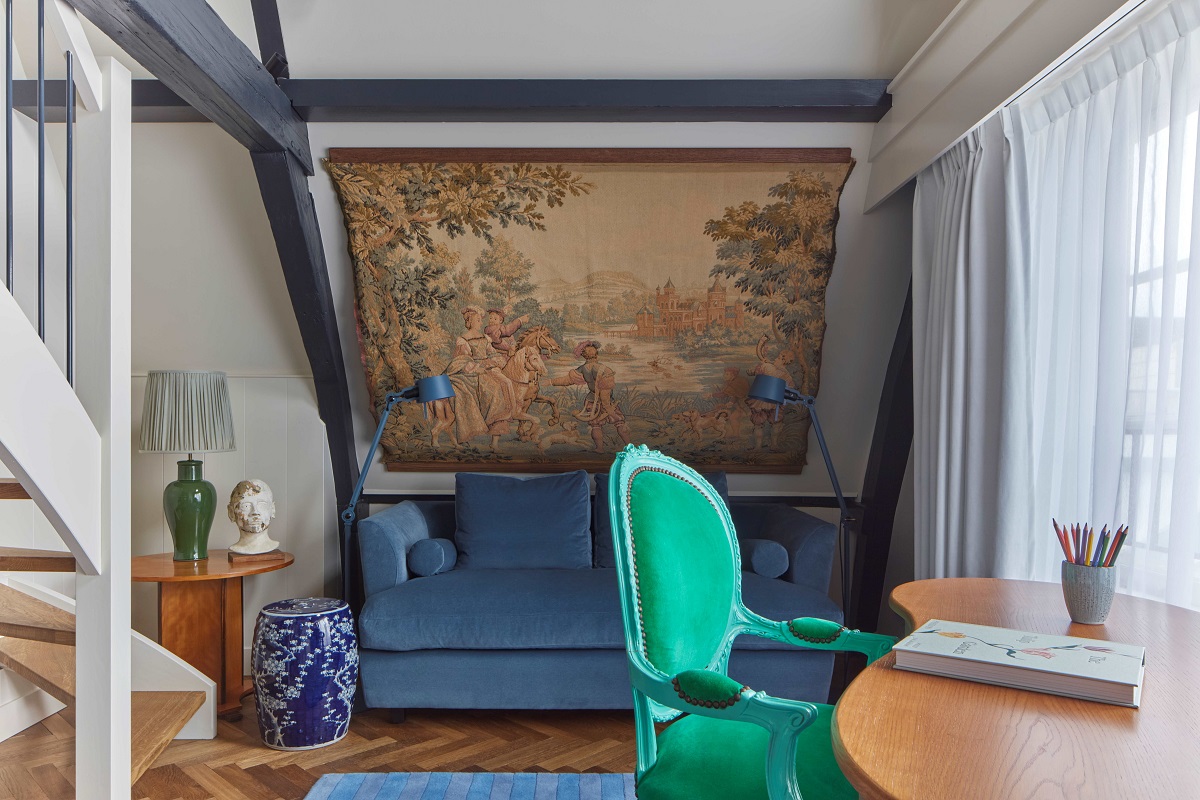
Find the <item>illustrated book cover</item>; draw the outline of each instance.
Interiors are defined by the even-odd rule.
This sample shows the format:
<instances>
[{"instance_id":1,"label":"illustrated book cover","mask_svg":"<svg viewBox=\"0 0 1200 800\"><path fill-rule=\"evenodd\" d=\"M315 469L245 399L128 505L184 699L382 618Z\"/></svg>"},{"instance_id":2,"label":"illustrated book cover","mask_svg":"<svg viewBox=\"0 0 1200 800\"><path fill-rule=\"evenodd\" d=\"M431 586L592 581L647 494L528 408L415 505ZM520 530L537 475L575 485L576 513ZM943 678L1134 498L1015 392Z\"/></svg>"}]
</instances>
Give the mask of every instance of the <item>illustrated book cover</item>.
<instances>
[{"instance_id":1,"label":"illustrated book cover","mask_svg":"<svg viewBox=\"0 0 1200 800\"><path fill-rule=\"evenodd\" d=\"M897 669L931 674L1138 708L1144 675L1145 647L1107 641L1029 632L933 619L919 627L894 647Z\"/></svg>"}]
</instances>

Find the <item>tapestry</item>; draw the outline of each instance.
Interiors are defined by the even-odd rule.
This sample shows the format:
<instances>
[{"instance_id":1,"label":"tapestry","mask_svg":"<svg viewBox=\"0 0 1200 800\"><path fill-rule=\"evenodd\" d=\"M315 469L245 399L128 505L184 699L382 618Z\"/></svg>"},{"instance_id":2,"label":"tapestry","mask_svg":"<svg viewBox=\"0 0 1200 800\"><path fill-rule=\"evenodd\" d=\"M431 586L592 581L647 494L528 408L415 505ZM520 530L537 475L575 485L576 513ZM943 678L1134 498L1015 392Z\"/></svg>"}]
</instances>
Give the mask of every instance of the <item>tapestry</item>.
<instances>
[{"instance_id":1,"label":"tapestry","mask_svg":"<svg viewBox=\"0 0 1200 800\"><path fill-rule=\"evenodd\" d=\"M376 415L388 393L428 375L446 374L456 396L424 407L412 403L396 406L381 442L389 469L523 471L604 470L626 442L643 443L697 467L742 472L800 472L806 461L809 418L803 407L777 408L748 397L750 382L759 373L780 377L807 395L819 392L826 289L834 263L839 198L853 164L848 150L601 151L331 150L326 164L341 203L354 273L357 326L363 367Z\"/></svg>"}]
</instances>

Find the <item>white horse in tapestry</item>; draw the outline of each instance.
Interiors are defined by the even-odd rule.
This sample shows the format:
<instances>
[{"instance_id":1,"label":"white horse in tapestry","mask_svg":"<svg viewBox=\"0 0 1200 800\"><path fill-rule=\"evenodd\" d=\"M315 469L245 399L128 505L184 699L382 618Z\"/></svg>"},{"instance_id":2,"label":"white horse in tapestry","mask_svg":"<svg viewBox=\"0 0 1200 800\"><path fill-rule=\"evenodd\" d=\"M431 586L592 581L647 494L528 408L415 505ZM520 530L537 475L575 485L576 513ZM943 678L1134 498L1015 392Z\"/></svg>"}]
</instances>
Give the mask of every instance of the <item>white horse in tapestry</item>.
<instances>
[{"instance_id":1,"label":"white horse in tapestry","mask_svg":"<svg viewBox=\"0 0 1200 800\"><path fill-rule=\"evenodd\" d=\"M560 351L560 346L546 326L537 325L522 333L517 343L517 348L507 360L500 372L513 383L515 400L510 419L517 421L517 436L522 441L536 441L542 429L540 419L528 412L534 402L549 405L552 413L550 424L556 424L558 416L556 402L551 398L540 395L540 377L548 374L542 355L552 355ZM431 445L438 448L442 433L446 433L453 446L460 446L454 431L455 412L453 397L430 404L434 422L431 432ZM491 445L494 452L497 448L499 437L493 437Z\"/></svg>"}]
</instances>

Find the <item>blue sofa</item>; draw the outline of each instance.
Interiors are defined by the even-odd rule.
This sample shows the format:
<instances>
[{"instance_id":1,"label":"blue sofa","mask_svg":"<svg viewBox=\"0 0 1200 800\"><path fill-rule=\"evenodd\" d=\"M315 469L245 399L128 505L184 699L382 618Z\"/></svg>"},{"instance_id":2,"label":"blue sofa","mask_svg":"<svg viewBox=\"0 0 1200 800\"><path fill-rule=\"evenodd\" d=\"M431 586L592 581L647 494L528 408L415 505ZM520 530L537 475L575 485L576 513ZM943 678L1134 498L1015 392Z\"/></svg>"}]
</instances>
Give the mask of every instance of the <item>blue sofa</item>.
<instances>
[{"instance_id":1,"label":"blue sofa","mask_svg":"<svg viewBox=\"0 0 1200 800\"><path fill-rule=\"evenodd\" d=\"M454 501L404 501L362 521L358 532L365 600L359 619L360 681L369 708L573 709L628 709L631 701L616 571L611 568L571 569L454 569L427 577L415 577L408 568L407 551L421 539L454 539L457 528ZM777 621L809 616L841 621L841 610L828 597L836 527L783 504L731 503L730 508L740 538L772 539L788 551L787 569L778 579L743 571L743 595L748 608ZM779 696L818 702L827 700L833 662L830 652L808 651L745 635L735 642L729 673L748 686ZM593 509L592 528L608 536L607 507Z\"/></svg>"}]
</instances>

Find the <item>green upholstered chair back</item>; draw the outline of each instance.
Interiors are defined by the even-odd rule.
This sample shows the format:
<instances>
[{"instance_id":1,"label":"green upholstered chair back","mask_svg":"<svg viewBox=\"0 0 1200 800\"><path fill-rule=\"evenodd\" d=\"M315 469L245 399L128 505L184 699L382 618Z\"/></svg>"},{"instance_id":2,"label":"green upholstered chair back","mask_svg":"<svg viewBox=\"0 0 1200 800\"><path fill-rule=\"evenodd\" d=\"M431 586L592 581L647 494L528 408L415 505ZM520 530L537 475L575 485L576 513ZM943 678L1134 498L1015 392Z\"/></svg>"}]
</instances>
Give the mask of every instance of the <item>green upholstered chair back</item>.
<instances>
[{"instance_id":1,"label":"green upholstered chair back","mask_svg":"<svg viewBox=\"0 0 1200 800\"><path fill-rule=\"evenodd\" d=\"M725 673L736 622L736 609L740 604L740 555L728 510L717 493L694 469L642 446L628 448L618 455L610 476L612 526L625 618L627 652L633 664L669 677L690 669L712 669ZM662 707L654 709L656 718L673 717L679 713Z\"/></svg>"}]
</instances>

